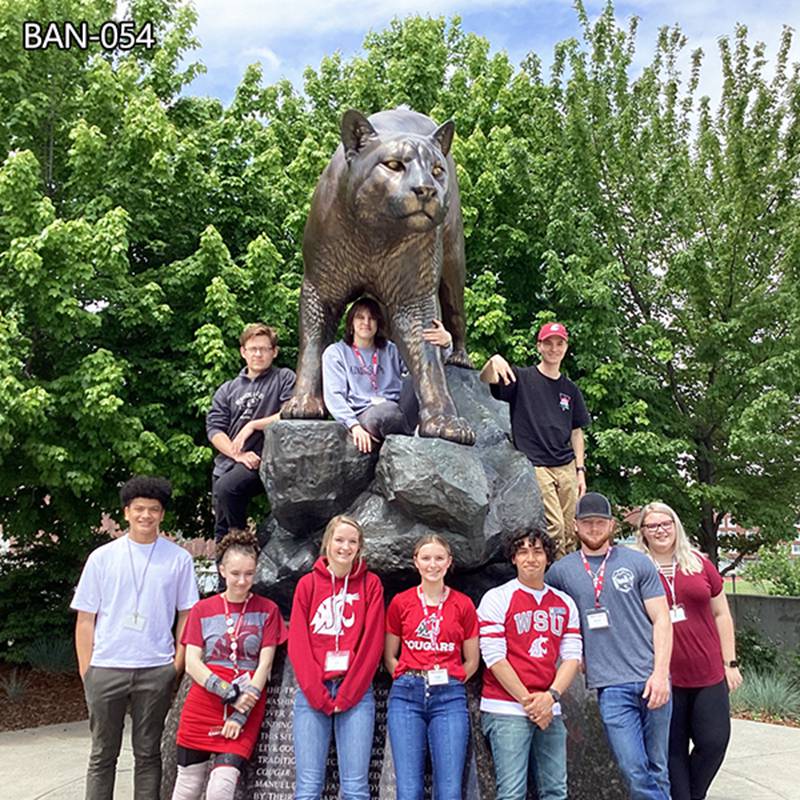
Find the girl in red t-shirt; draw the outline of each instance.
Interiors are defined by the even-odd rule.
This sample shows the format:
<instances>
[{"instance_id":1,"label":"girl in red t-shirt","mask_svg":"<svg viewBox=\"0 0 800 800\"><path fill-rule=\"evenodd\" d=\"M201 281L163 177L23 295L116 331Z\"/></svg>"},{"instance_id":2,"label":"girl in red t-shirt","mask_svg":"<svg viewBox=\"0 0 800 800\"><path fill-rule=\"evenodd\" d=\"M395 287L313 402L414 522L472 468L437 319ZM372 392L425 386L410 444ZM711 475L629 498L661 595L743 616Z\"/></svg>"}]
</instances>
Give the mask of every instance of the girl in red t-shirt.
<instances>
[{"instance_id":1,"label":"girl in red t-shirt","mask_svg":"<svg viewBox=\"0 0 800 800\"><path fill-rule=\"evenodd\" d=\"M436 800L461 800L461 787L470 727L464 683L476 672L479 660L478 623L475 607L467 596L445 586L444 577L453 560L448 541L437 534L428 534L417 541L414 551L414 564L421 576L421 584L395 596L390 603L387 615L384 662L394 681L389 697L387 722L396 776L398 800L415 800L422 797L426 751L430 748Z\"/></svg>"},{"instance_id":2,"label":"girl in red t-shirt","mask_svg":"<svg viewBox=\"0 0 800 800\"><path fill-rule=\"evenodd\" d=\"M191 609L182 639L186 647L186 670L193 680L182 711L177 736L177 754L178 772L172 800L194 800L201 796L210 760L211 768L206 795L206 800L232 800L242 767L249 759L260 731L265 705L264 686L269 678L276 647L287 639L287 631L277 607L271 600L251 593L256 568L257 542L254 534L233 529L219 543L217 551L220 572L228 584L224 592L200 601Z\"/></svg>"},{"instance_id":3,"label":"girl in red t-shirt","mask_svg":"<svg viewBox=\"0 0 800 800\"><path fill-rule=\"evenodd\" d=\"M736 660L734 628L721 577L711 562L703 555L693 550L679 518L672 508L662 503L652 503L642 508L637 533L638 544L656 563L667 595L673 627L673 648L671 662L673 697L669 751L669 769L672 800L693 800L706 797L708 789L723 761L730 735L729 693L743 682Z\"/></svg>"}]
</instances>

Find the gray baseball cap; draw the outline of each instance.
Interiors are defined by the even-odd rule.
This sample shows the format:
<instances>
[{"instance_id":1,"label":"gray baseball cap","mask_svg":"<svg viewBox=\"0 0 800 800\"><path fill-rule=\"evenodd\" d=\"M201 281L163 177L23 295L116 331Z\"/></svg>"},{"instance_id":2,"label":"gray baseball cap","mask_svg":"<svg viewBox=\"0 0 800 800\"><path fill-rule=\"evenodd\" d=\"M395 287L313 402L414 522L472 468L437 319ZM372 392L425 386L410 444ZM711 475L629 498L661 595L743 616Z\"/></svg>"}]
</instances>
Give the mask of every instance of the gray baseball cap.
<instances>
[{"instance_id":1,"label":"gray baseball cap","mask_svg":"<svg viewBox=\"0 0 800 800\"><path fill-rule=\"evenodd\" d=\"M596 517L607 519L613 519L612 509L609 501L604 495L594 492L588 492L582 497L578 501L575 515L577 519Z\"/></svg>"}]
</instances>

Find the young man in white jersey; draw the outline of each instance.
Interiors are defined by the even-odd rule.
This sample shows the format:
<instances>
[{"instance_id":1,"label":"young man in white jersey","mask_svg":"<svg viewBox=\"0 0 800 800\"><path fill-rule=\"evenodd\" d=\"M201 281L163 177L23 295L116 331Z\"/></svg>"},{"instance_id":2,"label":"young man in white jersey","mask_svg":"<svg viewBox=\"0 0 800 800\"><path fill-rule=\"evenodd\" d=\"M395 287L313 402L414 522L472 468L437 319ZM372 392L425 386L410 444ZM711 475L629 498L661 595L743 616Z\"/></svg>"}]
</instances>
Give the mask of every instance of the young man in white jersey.
<instances>
[{"instance_id":1,"label":"young man in white jersey","mask_svg":"<svg viewBox=\"0 0 800 800\"><path fill-rule=\"evenodd\" d=\"M530 759L534 760L538 796L540 800L567 800L566 729L561 718L560 697L571 683L580 665L582 650L578 610L570 597L545 584L544 574L555 555L555 544L546 532L535 530L511 535L505 551L517 570L517 578L486 592L478 608L481 653L486 665L481 699L482 727L489 740L495 767L497 800L525 800Z\"/></svg>"},{"instance_id":2,"label":"young man in white jersey","mask_svg":"<svg viewBox=\"0 0 800 800\"><path fill-rule=\"evenodd\" d=\"M88 557L71 605L78 612L75 637L79 671L84 684L92 741L86 781L86 800L112 800L126 709L130 707L134 770L134 800L152 800L159 796L161 776L160 743L164 720L171 701L176 675L183 670L183 647L176 650L189 610L198 600L192 557L187 551L158 534L171 493L170 482L162 478L134 477L121 487L120 496L129 528L126 534L94 550ZM172 635L177 613L177 627Z\"/></svg>"}]
</instances>

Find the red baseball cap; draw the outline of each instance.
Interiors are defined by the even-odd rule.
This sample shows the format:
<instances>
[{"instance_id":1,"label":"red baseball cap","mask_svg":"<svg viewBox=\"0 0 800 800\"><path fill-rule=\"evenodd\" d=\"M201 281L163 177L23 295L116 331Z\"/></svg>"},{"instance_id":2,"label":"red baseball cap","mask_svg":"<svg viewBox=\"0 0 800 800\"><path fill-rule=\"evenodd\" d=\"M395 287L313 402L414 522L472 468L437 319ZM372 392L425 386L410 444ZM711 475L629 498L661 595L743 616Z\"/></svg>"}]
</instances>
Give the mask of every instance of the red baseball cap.
<instances>
[{"instance_id":1,"label":"red baseball cap","mask_svg":"<svg viewBox=\"0 0 800 800\"><path fill-rule=\"evenodd\" d=\"M537 341L541 342L550 337L556 336L565 340L568 341L568 332L566 328L563 324L556 322L543 324L538 332Z\"/></svg>"}]
</instances>

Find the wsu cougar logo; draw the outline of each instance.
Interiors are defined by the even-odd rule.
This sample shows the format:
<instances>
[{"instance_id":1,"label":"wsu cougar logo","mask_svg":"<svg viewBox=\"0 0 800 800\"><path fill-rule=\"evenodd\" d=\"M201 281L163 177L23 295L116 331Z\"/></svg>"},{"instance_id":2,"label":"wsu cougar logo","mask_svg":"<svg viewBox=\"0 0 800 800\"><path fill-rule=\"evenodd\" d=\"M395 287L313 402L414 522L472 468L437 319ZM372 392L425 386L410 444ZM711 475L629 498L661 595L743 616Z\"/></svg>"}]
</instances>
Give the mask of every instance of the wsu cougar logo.
<instances>
[{"instance_id":1,"label":"wsu cougar logo","mask_svg":"<svg viewBox=\"0 0 800 800\"><path fill-rule=\"evenodd\" d=\"M415 637L423 639L432 640L438 637L440 630L440 625L441 621L437 615L434 614L427 618L423 618L419 624L415 632Z\"/></svg>"},{"instance_id":2,"label":"wsu cougar logo","mask_svg":"<svg viewBox=\"0 0 800 800\"><path fill-rule=\"evenodd\" d=\"M539 636L533 640L528 652L531 657L536 658L544 658L547 654L548 650L547 645L548 640L546 636Z\"/></svg>"},{"instance_id":3,"label":"wsu cougar logo","mask_svg":"<svg viewBox=\"0 0 800 800\"><path fill-rule=\"evenodd\" d=\"M328 598L321 602L312 618L311 625L313 633L333 636L340 635L344 632L343 628L349 628L353 626L355 619L355 615L345 616L345 606L350 605L360 597L358 593L346 593L342 588L339 593ZM341 624L337 628L337 624L340 620Z\"/></svg>"}]
</instances>

